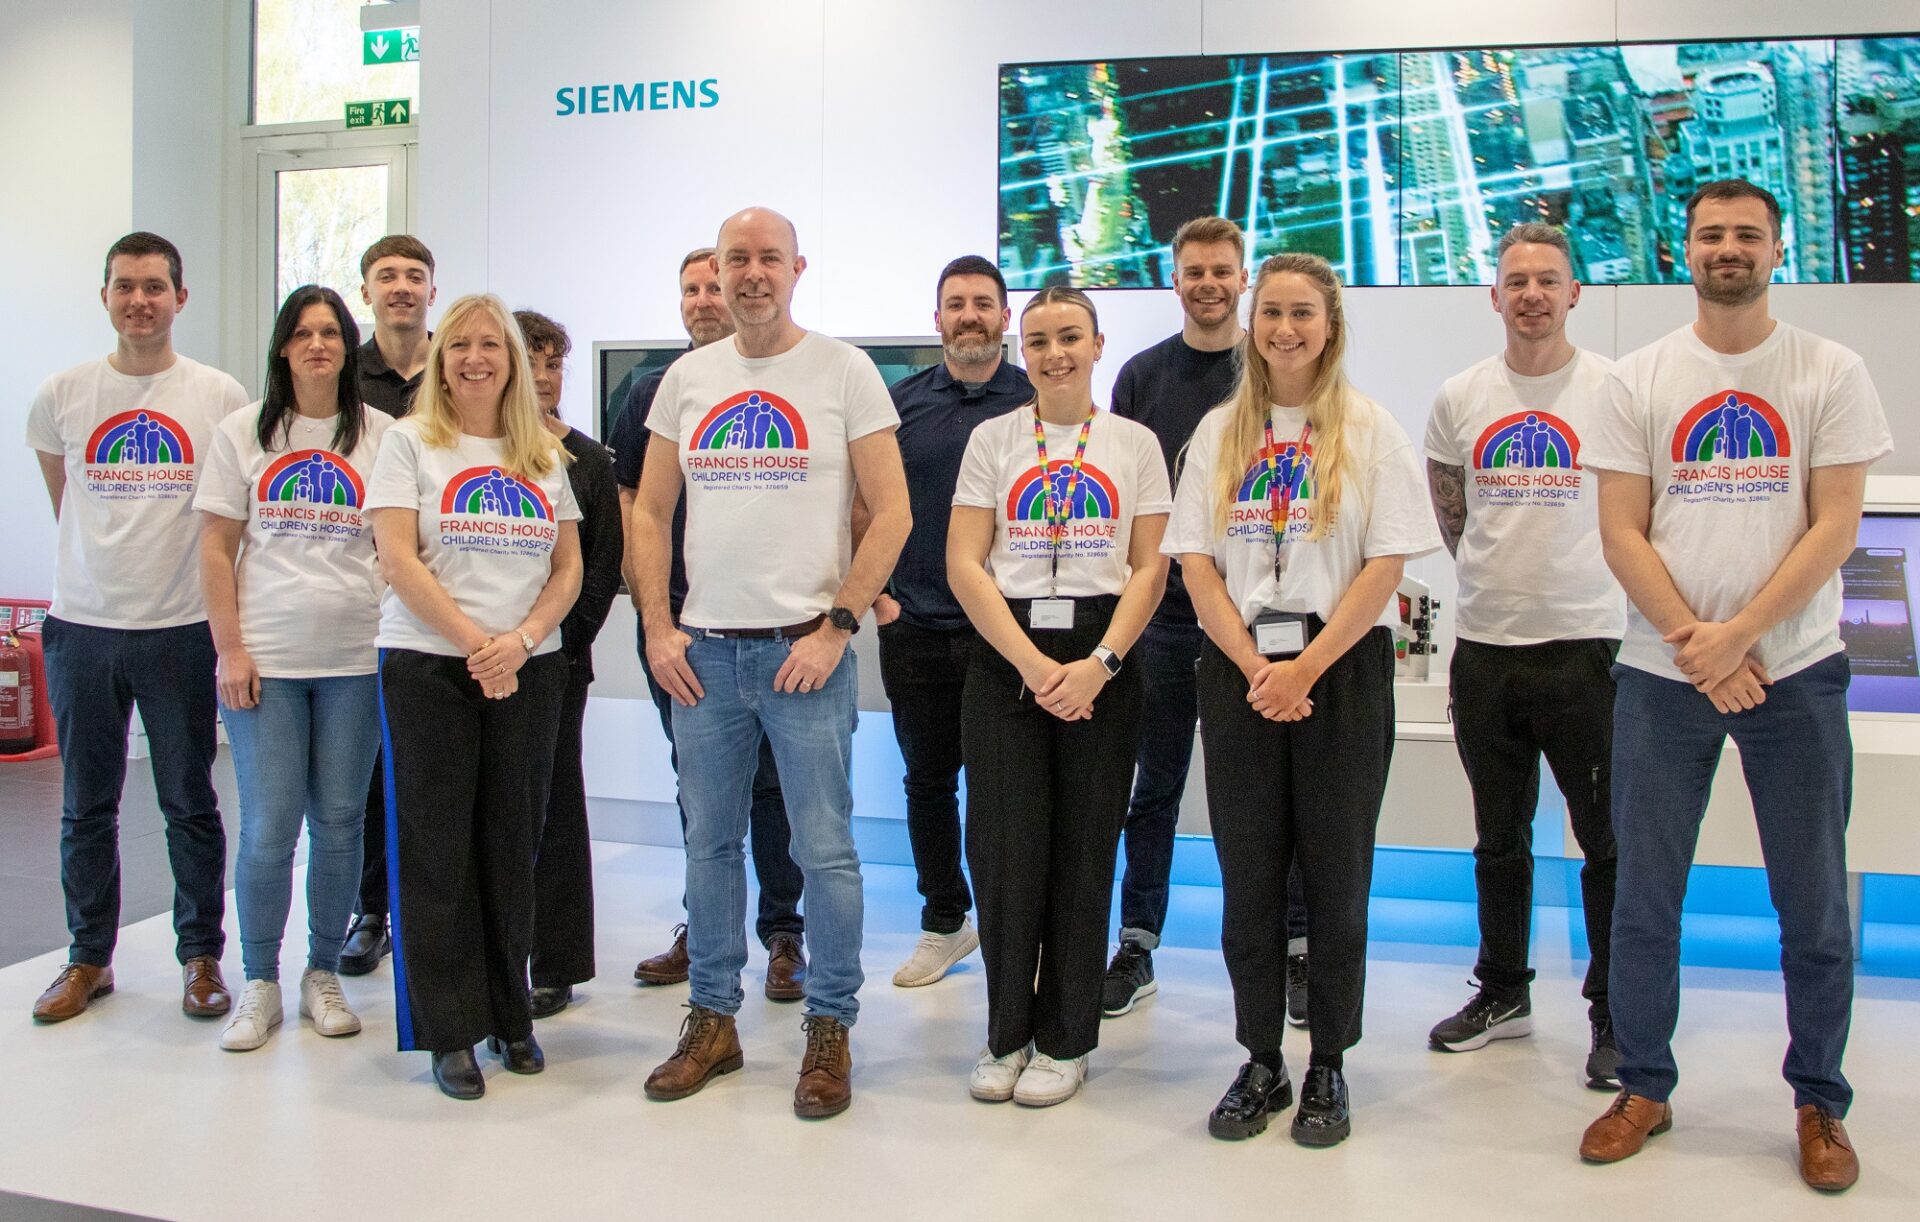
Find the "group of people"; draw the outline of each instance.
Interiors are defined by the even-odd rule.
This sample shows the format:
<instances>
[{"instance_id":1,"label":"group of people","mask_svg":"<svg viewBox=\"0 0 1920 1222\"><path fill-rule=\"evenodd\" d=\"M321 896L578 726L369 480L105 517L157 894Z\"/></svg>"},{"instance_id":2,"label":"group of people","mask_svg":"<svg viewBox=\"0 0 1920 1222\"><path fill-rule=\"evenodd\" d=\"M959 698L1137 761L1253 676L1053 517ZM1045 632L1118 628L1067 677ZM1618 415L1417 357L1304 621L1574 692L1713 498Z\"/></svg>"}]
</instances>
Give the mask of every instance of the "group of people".
<instances>
[{"instance_id":1,"label":"group of people","mask_svg":"<svg viewBox=\"0 0 1920 1222\"><path fill-rule=\"evenodd\" d=\"M336 973L370 970L392 946L400 1047L427 1051L446 1094L481 1096L480 1041L523 1074L544 1065L532 1020L559 1011L593 971L592 897L579 743L593 640L625 571L655 704L673 749L686 851L685 922L634 979L691 986L677 1047L645 1080L650 1099L682 1099L739 1067L749 842L770 999L806 1001L796 1114L831 1117L851 1104L864 908L849 778L857 680L849 641L871 608L901 755L923 930L895 985L929 985L978 947L988 988L987 1041L967 1080L973 1098L1050 1106L1079 1092L1102 1025L1153 993L1177 815L1198 720L1242 1065L1208 1119L1216 1138L1251 1138L1295 1100L1281 1045L1290 1022L1310 1034L1292 1137L1326 1147L1352 1131L1343 1055L1360 1041L1374 840L1393 746L1395 594L1408 561L1447 546L1461 574L1453 689L1456 742L1473 792L1481 938L1475 996L1430 1032L1435 1050L1463 1052L1530 1032L1531 828L1545 754L1582 847L1591 1041L1582 1080L1618 1095L1579 1146L1588 1161L1620 1160L1671 1125L1680 905L1708 787L1726 735L1740 744L1781 922L1801 1174L1817 1189L1857 1178L1841 1064L1853 988L1843 846L1851 776L1837 572L1856 538L1867 469L1892 443L1859 356L1770 316L1766 287L1783 254L1778 205L1764 189L1732 179L1705 185L1686 205L1697 321L1616 363L1572 346L1565 325L1581 294L1566 234L1539 223L1506 232L1491 297L1507 343L1441 388L1419 457L1407 432L1345 377L1350 327L1339 276L1317 255L1277 254L1249 274L1245 236L1224 217L1190 220L1171 241L1182 330L1125 363L1108 412L1092 400L1104 340L1093 300L1066 286L1037 292L1017 324L1024 371L1001 358L1011 314L998 268L968 255L940 272L933 311L946 360L889 388L866 355L791 318L804 259L793 223L766 208L738 212L678 269L688 351L629 389L606 453L555 416L569 338L555 323L480 295L457 300L427 335L433 259L412 237L383 238L362 265L377 332L364 346L337 293L297 289L275 323L266 398L249 410L233 380L172 353L167 330L186 297L172 246L138 233L113 247L103 296L121 340L114 355L49 380L28 423L60 522L60 564L46 651L68 782L61 844L74 950L35 1017L67 1019L110 988L117 887L114 827L130 704L147 722L180 895L175 913L189 1014L228 1010L219 968L223 835L209 780L216 692L242 790L238 901L246 982L221 1040L257 1048L281 1020L277 968L299 826L309 826L309 950L300 1007L324 1036L359 1030ZM1118 949L1108 958L1113 873L1125 842ZM412 398L396 422L378 410L381 378ZM120 445L134 419L158 423L159 441Z\"/></svg>"}]
</instances>

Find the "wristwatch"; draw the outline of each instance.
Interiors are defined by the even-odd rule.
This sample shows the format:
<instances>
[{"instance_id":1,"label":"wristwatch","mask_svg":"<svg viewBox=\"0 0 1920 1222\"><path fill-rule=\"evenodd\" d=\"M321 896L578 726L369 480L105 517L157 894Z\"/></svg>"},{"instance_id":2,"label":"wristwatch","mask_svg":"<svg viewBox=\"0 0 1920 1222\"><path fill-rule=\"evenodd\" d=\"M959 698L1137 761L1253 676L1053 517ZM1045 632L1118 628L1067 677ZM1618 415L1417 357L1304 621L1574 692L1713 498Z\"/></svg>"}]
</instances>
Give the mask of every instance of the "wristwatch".
<instances>
[{"instance_id":1,"label":"wristwatch","mask_svg":"<svg viewBox=\"0 0 1920 1222\"><path fill-rule=\"evenodd\" d=\"M1110 678L1117 677L1121 670L1122 664L1122 657L1103 644L1095 647L1091 652L1090 657L1101 664Z\"/></svg>"},{"instance_id":2,"label":"wristwatch","mask_svg":"<svg viewBox=\"0 0 1920 1222\"><path fill-rule=\"evenodd\" d=\"M828 622L835 628L850 634L856 634L860 627L860 620L851 610L840 606L833 606L827 616Z\"/></svg>"},{"instance_id":3,"label":"wristwatch","mask_svg":"<svg viewBox=\"0 0 1920 1222\"><path fill-rule=\"evenodd\" d=\"M524 629L518 629L517 633L528 656L532 657L538 642Z\"/></svg>"}]
</instances>

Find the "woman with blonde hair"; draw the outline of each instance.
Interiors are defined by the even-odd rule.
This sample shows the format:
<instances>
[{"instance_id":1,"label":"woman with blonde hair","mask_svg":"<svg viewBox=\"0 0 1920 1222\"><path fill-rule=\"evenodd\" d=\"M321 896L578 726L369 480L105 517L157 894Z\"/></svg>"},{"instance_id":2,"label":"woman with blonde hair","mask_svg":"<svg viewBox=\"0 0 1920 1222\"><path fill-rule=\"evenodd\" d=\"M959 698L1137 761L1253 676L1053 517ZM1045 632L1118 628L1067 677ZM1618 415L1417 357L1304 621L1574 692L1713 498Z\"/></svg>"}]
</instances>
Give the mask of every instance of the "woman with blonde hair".
<instances>
[{"instance_id":1,"label":"woman with blonde hair","mask_svg":"<svg viewBox=\"0 0 1920 1222\"><path fill-rule=\"evenodd\" d=\"M1300 864L1313 943L1309 969L1311 1056L1291 1134L1302 1145L1335 1145L1351 1131L1342 1053L1360 1040L1369 893L1375 834L1393 740L1392 602L1406 561L1440 546L1411 440L1384 408L1351 388L1342 369L1348 330L1338 275L1317 255L1287 254L1267 259L1255 280L1239 383L1232 397L1204 419L1193 436L1163 551L1177 557L1208 643L1199 660L1197 683L1210 819L1223 882L1223 949L1235 995L1236 1037L1250 1055L1210 1118L1209 1131L1226 1140L1255 1136L1293 1096L1280 1048L1286 1021L1286 892L1289 867Z\"/></svg>"},{"instance_id":2,"label":"woman with blonde hair","mask_svg":"<svg viewBox=\"0 0 1920 1222\"><path fill-rule=\"evenodd\" d=\"M450 1097L473 1100L485 1092L472 1046L483 1038L514 1073L540 1073L545 1058L532 1032L527 976L532 930L534 862L568 669L556 630L581 588L578 509L566 476L566 450L542 424L522 332L498 297L472 294L453 303L435 333L413 412L386 432L367 499L386 581L378 634L399 1047L430 1051L435 1081Z\"/></svg>"}]
</instances>

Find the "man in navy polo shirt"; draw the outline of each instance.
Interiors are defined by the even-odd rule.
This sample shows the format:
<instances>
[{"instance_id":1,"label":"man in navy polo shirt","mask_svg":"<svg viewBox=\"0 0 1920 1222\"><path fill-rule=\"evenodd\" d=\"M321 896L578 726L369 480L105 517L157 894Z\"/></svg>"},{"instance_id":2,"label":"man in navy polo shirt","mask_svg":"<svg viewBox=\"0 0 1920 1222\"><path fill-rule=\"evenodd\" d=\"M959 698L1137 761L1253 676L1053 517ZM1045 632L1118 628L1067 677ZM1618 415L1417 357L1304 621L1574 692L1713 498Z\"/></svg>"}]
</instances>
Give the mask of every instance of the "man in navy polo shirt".
<instances>
[{"instance_id":1,"label":"man in navy polo shirt","mask_svg":"<svg viewBox=\"0 0 1920 1222\"><path fill-rule=\"evenodd\" d=\"M908 480L913 527L885 594L876 605L882 678L904 762L908 830L923 904L921 937L913 953L892 978L896 987L931 985L978 945L978 936L967 916L973 900L961 867L962 846L957 791L961 760L961 694L969 655L976 634L950 590L946 576L945 554L952 496L968 438L979 423L1031 402L1034 392L1025 372L1002 359L1002 341L1009 319L1004 279L993 262L970 254L951 261L937 279L935 321L943 342L944 362L897 382L890 391L901 422L897 435Z\"/></svg>"}]
</instances>

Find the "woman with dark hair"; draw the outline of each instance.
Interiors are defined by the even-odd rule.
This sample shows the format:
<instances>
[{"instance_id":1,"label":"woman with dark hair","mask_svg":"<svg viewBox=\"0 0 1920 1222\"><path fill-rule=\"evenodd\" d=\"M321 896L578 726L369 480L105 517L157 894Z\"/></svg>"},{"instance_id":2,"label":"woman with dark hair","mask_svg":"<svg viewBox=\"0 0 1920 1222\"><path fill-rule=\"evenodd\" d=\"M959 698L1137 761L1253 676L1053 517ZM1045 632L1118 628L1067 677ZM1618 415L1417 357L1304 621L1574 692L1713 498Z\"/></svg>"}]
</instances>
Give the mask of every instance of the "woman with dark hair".
<instances>
[{"instance_id":1,"label":"woman with dark hair","mask_svg":"<svg viewBox=\"0 0 1920 1222\"><path fill-rule=\"evenodd\" d=\"M967 776L966 854L974 881L988 989L988 1042L971 1073L969 1091L977 1100L1047 1106L1072 1098L1084 1081L1101 1022L1101 995L1116 852L1130 794L1142 716L1142 676L1122 663L1163 595L1167 561L1158 552L1172 498L1156 436L1143 425L1095 408L1090 378L1103 346L1093 303L1079 290L1049 286L1021 312L1021 345L1036 397L1029 405L979 424L970 436L955 486L946 564L953 593L979 633L964 683L962 756Z\"/></svg>"},{"instance_id":2,"label":"woman with dark hair","mask_svg":"<svg viewBox=\"0 0 1920 1222\"><path fill-rule=\"evenodd\" d=\"M336 972L360 872L364 800L377 744L377 576L372 531L363 516L366 484L388 417L366 410L358 398L356 325L337 292L310 285L294 290L279 312L270 340L266 396L254 409L229 415L215 434L194 502L202 517L200 568L217 656L217 688L238 779L241 817L235 889L246 985L219 1037L223 1048L240 1052L261 1047L284 1018L278 981L281 944L291 901L293 859L303 820L311 837L307 875L308 963L300 982L300 1011L322 1036L355 1035L362 1026L343 996Z\"/></svg>"},{"instance_id":3,"label":"woman with dark hair","mask_svg":"<svg viewBox=\"0 0 1920 1222\"><path fill-rule=\"evenodd\" d=\"M561 623L561 652L568 662L568 680L562 704L547 805L535 863L534 926L530 963L532 1015L542 1019L565 1009L572 999L572 986L591 980L595 972L592 861L582 758L582 734L589 686L593 682L592 648L620 586L624 539L611 452L560 419L559 404L571 340L564 327L540 313L519 310L514 316L525 337L535 395L543 423L573 458L566 475L582 514L579 525L582 574L580 595Z\"/></svg>"}]
</instances>

